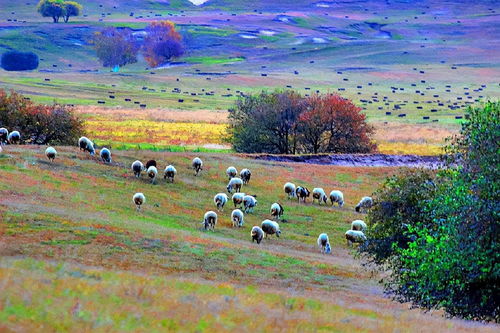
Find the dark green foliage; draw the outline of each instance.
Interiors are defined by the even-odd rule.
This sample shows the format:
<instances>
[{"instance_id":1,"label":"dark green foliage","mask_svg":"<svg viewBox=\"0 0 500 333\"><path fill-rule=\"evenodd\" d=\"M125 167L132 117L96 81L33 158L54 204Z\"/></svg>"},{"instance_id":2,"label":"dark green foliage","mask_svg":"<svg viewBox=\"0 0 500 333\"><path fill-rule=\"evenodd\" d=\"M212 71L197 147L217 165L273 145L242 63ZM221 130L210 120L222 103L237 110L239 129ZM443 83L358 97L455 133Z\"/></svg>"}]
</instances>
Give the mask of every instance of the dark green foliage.
<instances>
[{"instance_id":1,"label":"dark green foliage","mask_svg":"<svg viewBox=\"0 0 500 333\"><path fill-rule=\"evenodd\" d=\"M83 121L76 116L71 109L66 106L57 104L51 105L43 105L35 104L20 94L13 92L9 94L3 90L0 90L0 127L4 127L11 131L16 130L20 132L22 141L26 143L37 144L75 144L83 133Z\"/></svg>"},{"instance_id":2,"label":"dark green foliage","mask_svg":"<svg viewBox=\"0 0 500 333\"><path fill-rule=\"evenodd\" d=\"M2 56L1 61L1 66L4 70L9 71L17 71L32 70L37 68L39 64L39 58L34 52L6 51Z\"/></svg>"},{"instance_id":3,"label":"dark green foliage","mask_svg":"<svg viewBox=\"0 0 500 333\"><path fill-rule=\"evenodd\" d=\"M411 302L426 309L443 308L449 315L478 320L500 321L500 249L498 245L500 203L498 180L500 176L498 172L500 146L500 103L488 103L479 108L470 108L467 112L469 121L463 124L460 136L453 139L447 150L447 167L434 174L420 171L413 174L402 174L389 179L383 188L376 195L376 204L369 214L368 245L359 248L371 261L381 264L390 273L385 286L398 300Z\"/></svg>"}]
</instances>

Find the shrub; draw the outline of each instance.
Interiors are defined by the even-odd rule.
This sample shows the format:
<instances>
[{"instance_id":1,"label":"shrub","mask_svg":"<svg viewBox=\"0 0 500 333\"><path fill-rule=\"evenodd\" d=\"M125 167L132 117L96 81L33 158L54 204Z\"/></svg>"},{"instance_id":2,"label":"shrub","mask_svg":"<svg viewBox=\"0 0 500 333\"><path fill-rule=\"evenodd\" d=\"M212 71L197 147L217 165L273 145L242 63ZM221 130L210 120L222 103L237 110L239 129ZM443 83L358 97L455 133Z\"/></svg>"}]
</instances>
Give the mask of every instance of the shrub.
<instances>
[{"instance_id":1,"label":"shrub","mask_svg":"<svg viewBox=\"0 0 500 333\"><path fill-rule=\"evenodd\" d=\"M146 60L151 67L156 67L168 61L173 58L181 56L183 53L183 48L180 35L177 31L173 22L169 21L160 21L158 22L152 22L146 29L146 36L144 40L143 49L144 56Z\"/></svg>"},{"instance_id":2,"label":"shrub","mask_svg":"<svg viewBox=\"0 0 500 333\"><path fill-rule=\"evenodd\" d=\"M37 68L39 64L39 58L34 52L6 51L2 56L1 61L1 66L4 70L9 71L17 71L32 70Z\"/></svg>"},{"instance_id":3,"label":"shrub","mask_svg":"<svg viewBox=\"0 0 500 333\"><path fill-rule=\"evenodd\" d=\"M462 125L461 135L453 139L447 149L447 167L437 172L435 177L423 174L396 176L386 182L386 186L379 192L378 202L368 217L368 243L359 250L388 271L385 287L400 301L409 301L426 309L443 308L448 314L469 319L500 321L500 264L500 250L498 243L500 204L499 172L500 130L500 102L488 103L481 107L468 109L467 114L469 120ZM397 230L398 226L408 221L406 230ZM391 204L384 208L387 202ZM400 242L398 237L405 240Z\"/></svg>"},{"instance_id":4,"label":"shrub","mask_svg":"<svg viewBox=\"0 0 500 333\"><path fill-rule=\"evenodd\" d=\"M23 142L34 144L74 144L83 133L83 121L76 116L69 107L57 104L51 105L40 105L32 102L20 94L13 92L9 94L4 90L0 90L0 127L5 127L11 130L16 130L20 131Z\"/></svg>"},{"instance_id":5,"label":"shrub","mask_svg":"<svg viewBox=\"0 0 500 333\"><path fill-rule=\"evenodd\" d=\"M130 30L126 29L119 30L119 29L112 27L108 27L101 31L95 33L92 41L91 41L98 57L102 63L104 67L118 67L137 62L137 58L138 48L135 40Z\"/></svg>"},{"instance_id":6,"label":"shrub","mask_svg":"<svg viewBox=\"0 0 500 333\"><path fill-rule=\"evenodd\" d=\"M238 100L235 106L231 109L229 118L230 122L228 139L236 151L248 153L267 153L284 154L307 153L363 153L371 151L376 148L369 138L373 128L367 124L365 117L352 102L337 95L315 95L306 99L293 91L275 91L271 93L263 92L258 95L247 96Z\"/></svg>"}]
</instances>

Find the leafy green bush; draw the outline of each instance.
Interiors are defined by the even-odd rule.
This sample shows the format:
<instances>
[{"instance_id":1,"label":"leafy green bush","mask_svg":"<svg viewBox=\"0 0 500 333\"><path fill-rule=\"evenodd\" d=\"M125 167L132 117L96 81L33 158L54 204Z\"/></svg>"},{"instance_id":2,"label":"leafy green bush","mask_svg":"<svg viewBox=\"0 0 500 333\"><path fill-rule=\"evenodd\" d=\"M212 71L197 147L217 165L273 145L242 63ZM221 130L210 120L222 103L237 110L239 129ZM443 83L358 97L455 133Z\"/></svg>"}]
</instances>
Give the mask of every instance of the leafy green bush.
<instances>
[{"instance_id":1,"label":"leafy green bush","mask_svg":"<svg viewBox=\"0 0 500 333\"><path fill-rule=\"evenodd\" d=\"M443 308L449 315L478 320L500 321L500 250L498 243L500 204L499 178L500 124L500 102L495 102L476 108L469 108L467 112L468 121L462 125L461 135L452 139L445 157L447 166L434 175L430 172L419 171L414 174L405 173L390 178L381 190L375 194L376 204L368 216L368 244L360 248L360 252L389 272L385 287L400 301L410 301L417 305L428 309Z\"/></svg>"},{"instance_id":2,"label":"leafy green bush","mask_svg":"<svg viewBox=\"0 0 500 333\"><path fill-rule=\"evenodd\" d=\"M32 70L37 68L39 64L39 57L35 53L31 52L12 51L8 51L2 54L1 61L1 66L4 70L9 71L17 71Z\"/></svg>"}]
</instances>

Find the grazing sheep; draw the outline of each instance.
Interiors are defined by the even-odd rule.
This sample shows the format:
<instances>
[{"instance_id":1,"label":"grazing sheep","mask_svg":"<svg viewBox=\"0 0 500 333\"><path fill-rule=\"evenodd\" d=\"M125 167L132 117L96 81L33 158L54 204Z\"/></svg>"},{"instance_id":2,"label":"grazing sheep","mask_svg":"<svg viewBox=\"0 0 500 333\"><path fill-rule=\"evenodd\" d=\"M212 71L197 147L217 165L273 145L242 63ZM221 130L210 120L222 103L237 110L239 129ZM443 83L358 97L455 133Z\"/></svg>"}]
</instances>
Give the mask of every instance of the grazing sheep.
<instances>
[{"instance_id":1,"label":"grazing sheep","mask_svg":"<svg viewBox=\"0 0 500 333\"><path fill-rule=\"evenodd\" d=\"M271 206L270 212L272 217L279 219L284 213L284 209L280 203L273 203Z\"/></svg>"},{"instance_id":2,"label":"grazing sheep","mask_svg":"<svg viewBox=\"0 0 500 333\"><path fill-rule=\"evenodd\" d=\"M137 210L140 210L142 205L146 202L146 199L143 193L135 193L133 197L133 201L136 205L137 206Z\"/></svg>"},{"instance_id":3,"label":"grazing sheep","mask_svg":"<svg viewBox=\"0 0 500 333\"><path fill-rule=\"evenodd\" d=\"M323 234L320 234L317 240L317 243L320 249L321 253L329 254L331 251L331 249L328 236L326 233L321 233Z\"/></svg>"},{"instance_id":4,"label":"grazing sheep","mask_svg":"<svg viewBox=\"0 0 500 333\"><path fill-rule=\"evenodd\" d=\"M318 200L320 206L323 201L326 205L328 199L323 188L314 188L312 193L313 195L313 202L314 204L314 200Z\"/></svg>"},{"instance_id":5,"label":"grazing sheep","mask_svg":"<svg viewBox=\"0 0 500 333\"><path fill-rule=\"evenodd\" d=\"M245 168L246 169L241 170L240 175L240 176L242 180L244 185L247 185L249 183L251 176L251 172L250 170Z\"/></svg>"},{"instance_id":6,"label":"grazing sheep","mask_svg":"<svg viewBox=\"0 0 500 333\"><path fill-rule=\"evenodd\" d=\"M344 205L344 197L342 192L337 190L334 190L330 192L330 198L332 206L335 204L333 203L338 203L338 206L341 207Z\"/></svg>"},{"instance_id":7,"label":"grazing sheep","mask_svg":"<svg viewBox=\"0 0 500 333\"><path fill-rule=\"evenodd\" d=\"M78 143L80 150L89 152L92 157L95 153L95 147L92 141L85 137L81 137L78 142Z\"/></svg>"},{"instance_id":8,"label":"grazing sheep","mask_svg":"<svg viewBox=\"0 0 500 333\"><path fill-rule=\"evenodd\" d=\"M288 182L284 185L284 190L287 195L287 197L288 199L296 197L296 189L295 184Z\"/></svg>"},{"instance_id":9,"label":"grazing sheep","mask_svg":"<svg viewBox=\"0 0 500 333\"><path fill-rule=\"evenodd\" d=\"M195 157L192 161L192 166L195 171L195 176L197 176L202 169L203 164L202 160L198 157Z\"/></svg>"},{"instance_id":10,"label":"grazing sheep","mask_svg":"<svg viewBox=\"0 0 500 333\"><path fill-rule=\"evenodd\" d=\"M209 211L205 213L204 217L204 221L203 223L205 230L210 230L214 231L217 221L218 217L216 212L212 211Z\"/></svg>"},{"instance_id":11,"label":"grazing sheep","mask_svg":"<svg viewBox=\"0 0 500 333\"><path fill-rule=\"evenodd\" d=\"M48 147L45 151L45 153L49 161L53 162L57 154L57 151L52 147Z\"/></svg>"},{"instance_id":12,"label":"grazing sheep","mask_svg":"<svg viewBox=\"0 0 500 333\"><path fill-rule=\"evenodd\" d=\"M147 169L147 173L150 179L152 184L155 184L156 179L158 172L157 168L155 166L151 166Z\"/></svg>"},{"instance_id":13,"label":"grazing sheep","mask_svg":"<svg viewBox=\"0 0 500 333\"><path fill-rule=\"evenodd\" d=\"M230 180L235 177L236 177L237 173L237 169L235 167L231 166L227 168L226 173L228 175L229 179Z\"/></svg>"},{"instance_id":14,"label":"grazing sheep","mask_svg":"<svg viewBox=\"0 0 500 333\"><path fill-rule=\"evenodd\" d=\"M241 178L236 177L230 179L228 184L227 187L227 191L230 193L232 193L233 189L233 187L236 192L240 192L243 182Z\"/></svg>"},{"instance_id":15,"label":"grazing sheep","mask_svg":"<svg viewBox=\"0 0 500 333\"><path fill-rule=\"evenodd\" d=\"M231 215L231 219L234 227L239 226L237 227L242 227L244 223L244 216L243 212L239 209L236 209L232 211Z\"/></svg>"},{"instance_id":16,"label":"grazing sheep","mask_svg":"<svg viewBox=\"0 0 500 333\"><path fill-rule=\"evenodd\" d=\"M243 200L245 196L245 193L238 192L234 194L233 193L232 200L235 208L236 207L239 205L241 206L243 204Z\"/></svg>"},{"instance_id":17,"label":"grazing sheep","mask_svg":"<svg viewBox=\"0 0 500 333\"><path fill-rule=\"evenodd\" d=\"M251 195L245 195L243 199L243 203L245 212L247 214L253 212L254 208L257 204L257 201L255 196Z\"/></svg>"},{"instance_id":18,"label":"grazing sheep","mask_svg":"<svg viewBox=\"0 0 500 333\"><path fill-rule=\"evenodd\" d=\"M224 193L219 193L214 196L214 203L216 204L218 211L223 211L224 206L227 202L228 200L228 196Z\"/></svg>"},{"instance_id":19,"label":"grazing sheep","mask_svg":"<svg viewBox=\"0 0 500 333\"><path fill-rule=\"evenodd\" d=\"M351 224L351 230L364 231L362 232L366 231L367 227L366 223L364 221L360 220L354 220Z\"/></svg>"},{"instance_id":20,"label":"grazing sheep","mask_svg":"<svg viewBox=\"0 0 500 333\"><path fill-rule=\"evenodd\" d=\"M252 242L256 241L258 245L261 242L264 236L264 233L262 229L258 226L254 226L251 230L251 232Z\"/></svg>"},{"instance_id":21,"label":"grazing sheep","mask_svg":"<svg viewBox=\"0 0 500 333\"><path fill-rule=\"evenodd\" d=\"M2 144L6 144L8 140L9 131L5 128L0 128L0 145Z\"/></svg>"},{"instance_id":22,"label":"grazing sheep","mask_svg":"<svg viewBox=\"0 0 500 333\"><path fill-rule=\"evenodd\" d=\"M138 160L137 160L133 162L131 166L132 170L137 178L139 178L141 174L141 172L145 170L144 166L142 162Z\"/></svg>"},{"instance_id":23,"label":"grazing sheep","mask_svg":"<svg viewBox=\"0 0 500 333\"><path fill-rule=\"evenodd\" d=\"M347 241L347 245L352 245L352 243L362 243L366 241L367 239L363 232L362 231L354 230L349 230L345 233L345 237Z\"/></svg>"},{"instance_id":24,"label":"grazing sheep","mask_svg":"<svg viewBox=\"0 0 500 333\"><path fill-rule=\"evenodd\" d=\"M170 165L169 165L165 168L164 173L164 179L168 179L172 184L174 182L174 178L177 173L177 172L174 166Z\"/></svg>"},{"instance_id":25,"label":"grazing sheep","mask_svg":"<svg viewBox=\"0 0 500 333\"><path fill-rule=\"evenodd\" d=\"M17 131L12 131L12 132L8 134L8 143L11 144L19 144L21 139L20 133Z\"/></svg>"},{"instance_id":26,"label":"grazing sheep","mask_svg":"<svg viewBox=\"0 0 500 333\"><path fill-rule=\"evenodd\" d=\"M107 163L111 163L112 162L111 153L109 149L107 148L102 148L100 152L100 156L103 161L103 162Z\"/></svg>"},{"instance_id":27,"label":"grazing sheep","mask_svg":"<svg viewBox=\"0 0 500 333\"><path fill-rule=\"evenodd\" d=\"M360 201L355 207L355 211L358 212L365 212L370 208L373 206L373 200L371 197L365 196L367 197L363 197Z\"/></svg>"},{"instance_id":28,"label":"grazing sheep","mask_svg":"<svg viewBox=\"0 0 500 333\"><path fill-rule=\"evenodd\" d=\"M146 171L147 170L152 166L156 167L157 169L157 162L154 160L151 160L147 161L147 162L145 166Z\"/></svg>"},{"instance_id":29,"label":"grazing sheep","mask_svg":"<svg viewBox=\"0 0 500 333\"><path fill-rule=\"evenodd\" d=\"M296 190L296 195L299 202L300 202L301 198L304 203L306 202L306 198L310 196L310 192L307 188L300 186L298 186Z\"/></svg>"},{"instance_id":30,"label":"grazing sheep","mask_svg":"<svg viewBox=\"0 0 500 333\"><path fill-rule=\"evenodd\" d=\"M279 225L277 222L265 219L261 224L261 228L265 234L266 239L268 235L276 234L277 237L280 237L281 233Z\"/></svg>"}]
</instances>

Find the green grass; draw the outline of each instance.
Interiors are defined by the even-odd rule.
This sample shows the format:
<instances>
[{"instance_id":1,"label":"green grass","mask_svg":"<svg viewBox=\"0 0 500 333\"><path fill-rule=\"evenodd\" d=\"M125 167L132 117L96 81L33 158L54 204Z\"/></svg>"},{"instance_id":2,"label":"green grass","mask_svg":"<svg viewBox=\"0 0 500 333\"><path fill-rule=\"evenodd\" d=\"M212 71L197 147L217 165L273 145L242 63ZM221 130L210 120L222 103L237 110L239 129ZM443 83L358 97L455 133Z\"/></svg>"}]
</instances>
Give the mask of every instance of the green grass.
<instances>
[{"instance_id":1,"label":"green grass","mask_svg":"<svg viewBox=\"0 0 500 333\"><path fill-rule=\"evenodd\" d=\"M205 65L224 64L238 62L244 61L246 59L243 57L225 58L209 57L205 57L199 56L201 57L186 57L182 59L184 61L188 63L200 63Z\"/></svg>"}]
</instances>

